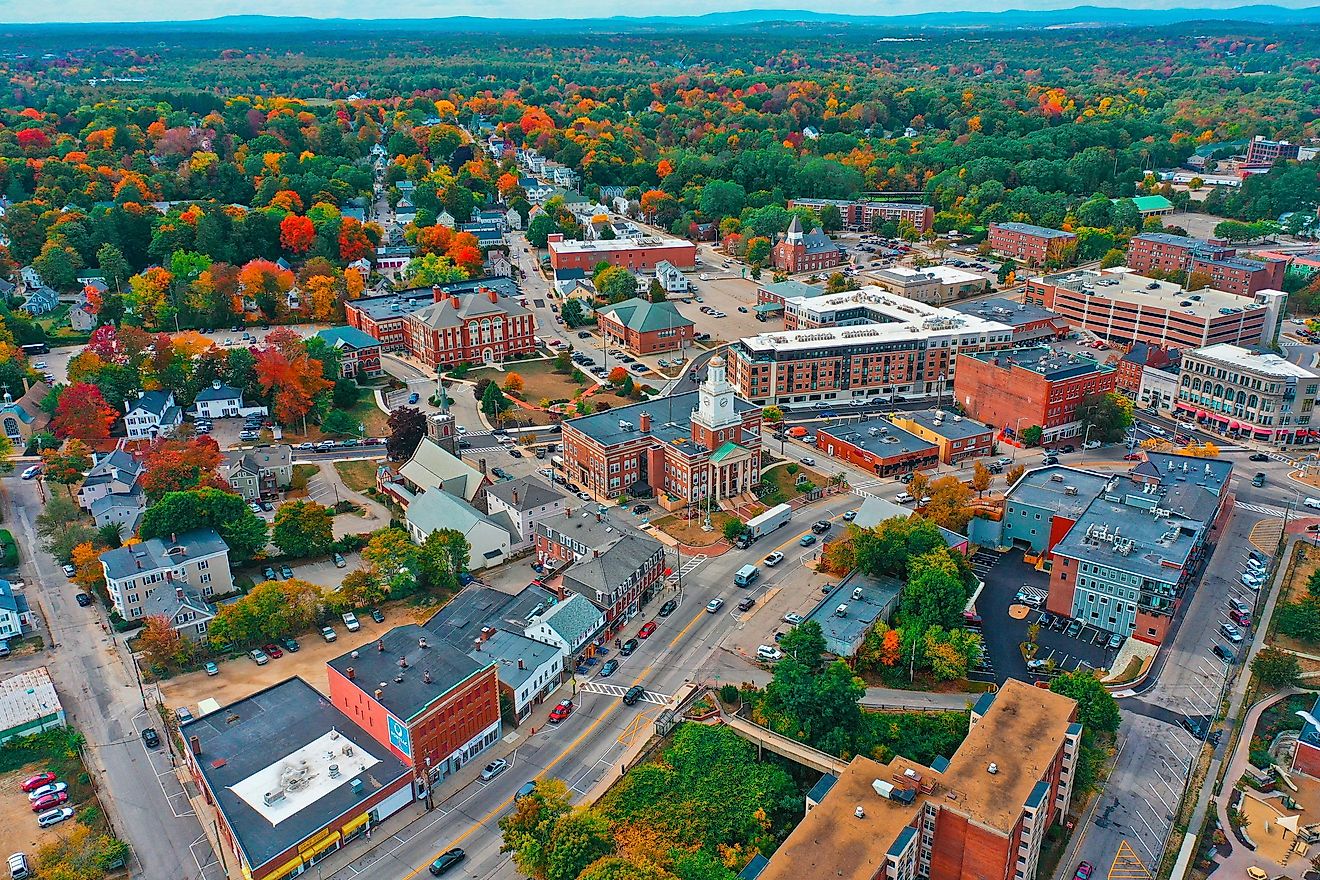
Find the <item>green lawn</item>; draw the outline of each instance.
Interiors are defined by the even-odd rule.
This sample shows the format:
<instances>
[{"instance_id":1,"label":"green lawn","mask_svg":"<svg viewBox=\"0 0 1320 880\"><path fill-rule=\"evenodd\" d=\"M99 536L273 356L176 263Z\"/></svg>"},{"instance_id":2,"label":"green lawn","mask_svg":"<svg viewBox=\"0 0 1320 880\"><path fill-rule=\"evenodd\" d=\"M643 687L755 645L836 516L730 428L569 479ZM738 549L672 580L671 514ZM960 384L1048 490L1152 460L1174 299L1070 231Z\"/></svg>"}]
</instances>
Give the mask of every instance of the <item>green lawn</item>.
<instances>
[{"instance_id":1,"label":"green lawn","mask_svg":"<svg viewBox=\"0 0 1320 880\"><path fill-rule=\"evenodd\" d=\"M481 378L489 378L503 387L509 373L517 373L524 381L523 399L530 404L539 404L541 400L574 399L588 384L578 385L572 381L571 374L555 373L551 359L507 364L504 371L487 368L471 371L466 378L475 381Z\"/></svg>"},{"instance_id":2,"label":"green lawn","mask_svg":"<svg viewBox=\"0 0 1320 880\"><path fill-rule=\"evenodd\" d=\"M764 474L763 479L770 479L774 481L780 494L787 500L801 494L796 482L798 475L805 474L810 482L818 488L826 484L826 480L821 474L804 467L799 467L796 474L789 474L789 464L775 467Z\"/></svg>"},{"instance_id":3,"label":"green lawn","mask_svg":"<svg viewBox=\"0 0 1320 880\"><path fill-rule=\"evenodd\" d=\"M334 461L334 467L347 487L352 490L360 492L375 487L377 466L375 461Z\"/></svg>"}]
</instances>

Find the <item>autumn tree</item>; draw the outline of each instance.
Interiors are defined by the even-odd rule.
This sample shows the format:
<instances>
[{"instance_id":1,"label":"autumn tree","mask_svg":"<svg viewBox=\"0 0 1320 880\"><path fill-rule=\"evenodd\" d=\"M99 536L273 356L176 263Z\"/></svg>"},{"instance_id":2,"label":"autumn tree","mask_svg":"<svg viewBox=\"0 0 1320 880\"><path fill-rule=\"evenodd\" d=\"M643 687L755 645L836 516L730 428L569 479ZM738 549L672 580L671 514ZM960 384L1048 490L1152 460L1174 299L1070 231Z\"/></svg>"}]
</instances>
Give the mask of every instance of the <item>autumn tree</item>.
<instances>
[{"instance_id":1,"label":"autumn tree","mask_svg":"<svg viewBox=\"0 0 1320 880\"><path fill-rule=\"evenodd\" d=\"M974 463L973 475L970 481L971 488L976 491L979 498L990 487L993 476L988 468L979 460Z\"/></svg>"},{"instance_id":2,"label":"autumn tree","mask_svg":"<svg viewBox=\"0 0 1320 880\"><path fill-rule=\"evenodd\" d=\"M70 564L76 569L72 580L86 592L106 597L106 586L103 567L99 558L103 550L91 541L85 541L73 547Z\"/></svg>"},{"instance_id":3,"label":"autumn tree","mask_svg":"<svg viewBox=\"0 0 1320 880\"><path fill-rule=\"evenodd\" d=\"M86 383L76 383L64 389L59 395L59 401L51 425L57 437L90 440L109 438L110 430L119 414L108 405L98 386Z\"/></svg>"},{"instance_id":4,"label":"autumn tree","mask_svg":"<svg viewBox=\"0 0 1320 880\"><path fill-rule=\"evenodd\" d=\"M618 386L628 379L630 374L626 368L621 365L611 369L606 379L613 385Z\"/></svg>"},{"instance_id":5,"label":"autumn tree","mask_svg":"<svg viewBox=\"0 0 1320 880\"><path fill-rule=\"evenodd\" d=\"M314 404L316 395L331 388L333 383L324 378L321 362L310 357L300 344L297 351L275 344L268 344L254 350L256 379L265 394L271 395L275 417L285 426L304 419ZM273 333L266 338L270 343Z\"/></svg>"},{"instance_id":6,"label":"autumn tree","mask_svg":"<svg viewBox=\"0 0 1320 880\"><path fill-rule=\"evenodd\" d=\"M161 438L152 442L142 457L143 467L142 486L149 502L155 502L169 492L180 491L206 486L227 490L228 486L216 473L223 456L216 441L204 434L190 439L174 438Z\"/></svg>"},{"instance_id":7,"label":"autumn tree","mask_svg":"<svg viewBox=\"0 0 1320 880\"><path fill-rule=\"evenodd\" d=\"M386 443L386 452L389 459L397 461L411 457L425 436L427 424L425 415L415 408L405 406L392 410L387 423L389 432Z\"/></svg>"},{"instance_id":8,"label":"autumn tree","mask_svg":"<svg viewBox=\"0 0 1320 880\"><path fill-rule=\"evenodd\" d=\"M419 550L403 529L388 527L374 532L362 552L363 560L378 579L387 586L392 596L397 597L407 595L419 587Z\"/></svg>"},{"instance_id":9,"label":"autumn tree","mask_svg":"<svg viewBox=\"0 0 1320 880\"><path fill-rule=\"evenodd\" d=\"M90 449L79 439L70 439L59 449L42 452L42 470L46 480L64 485L70 497L72 497L72 485L82 481L86 471L90 469L92 464Z\"/></svg>"},{"instance_id":10,"label":"autumn tree","mask_svg":"<svg viewBox=\"0 0 1320 880\"><path fill-rule=\"evenodd\" d=\"M1010 486L1016 483L1026 471L1025 465L1017 464L1009 467L1005 474L1005 481Z\"/></svg>"},{"instance_id":11,"label":"autumn tree","mask_svg":"<svg viewBox=\"0 0 1320 880\"><path fill-rule=\"evenodd\" d=\"M280 224L280 243L285 250L293 254L302 254L307 252L315 242L316 232L313 222L309 217L291 214L284 217Z\"/></svg>"},{"instance_id":12,"label":"autumn tree","mask_svg":"<svg viewBox=\"0 0 1320 880\"><path fill-rule=\"evenodd\" d=\"M159 669L175 668L187 665L195 657L196 647L191 640L184 638L173 626L169 617L164 615L153 615L146 618L145 626L137 639L137 648L151 667Z\"/></svg>"},{"instance_id":13,"label":"autumn tree","mask_svg":"<svg viewBox=\"0 0 1320 880\"><path fill-rule=\"evenodd\" d=\"M332 514L328 508L314 501L299 501L282 504L276 512L273 523L271 541L286 554L295 557L307 557L327 553L333 541Z\"/></svg>"},{"instance_id":14,"label":"autumn tree","mask_svg":"<svg viewBox=\"0 0 1320 880\"><path fill-rule=\"evenodd\" d=\"M952 531L963 532L972 513L967 504L971 497L971 489L954 475L947 475L933 481L927 491L931 500L923 509L923 515L940 525Z\"/></svg>"},{"instance_id":15,"label":"autumn tree","mask_svg":"<svg viewBox=\"0 0 1320 880\"><path fill-rule=\"evenodd\" d=\"M221 606L208 627L208 640L215 645L244 645L274 640L305 630L315 622L321 611L323 599L320 587L304 580L295 578L283 581L265 581L256 585L236 601Z\"/></svg>"},{"instance_id":16,"label":"autumn tree","mask_svg":"<svg viewBox=\"0 0 1320 880\"><path fill-rule=\"evenodd\" d=\"M506 375L503 385L503 390L511 394L517 395L523 391L525 383L523 377L517 372L510 371Z\"/></svg>"},{"instance_id":17,"label":"autumn tree","mask_svg":"<svg viewBox=\"0 0 1320 880\"><path fill-rule=\"evenodd\" d=\"M339 588L327 597L340 612L376 605L390 598L388 588L374 572L366 569L359 568L349 573L344 579Z\"/></svg>"}]
</instances>

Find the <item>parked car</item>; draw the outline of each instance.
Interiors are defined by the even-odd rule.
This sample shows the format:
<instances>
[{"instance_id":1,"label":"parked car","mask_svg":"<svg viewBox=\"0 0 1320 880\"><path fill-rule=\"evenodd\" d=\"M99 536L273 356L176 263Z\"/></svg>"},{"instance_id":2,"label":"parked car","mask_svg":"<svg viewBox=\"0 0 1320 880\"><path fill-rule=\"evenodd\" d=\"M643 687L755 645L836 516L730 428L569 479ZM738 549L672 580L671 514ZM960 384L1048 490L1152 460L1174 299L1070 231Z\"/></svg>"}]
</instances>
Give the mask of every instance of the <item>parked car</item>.
<instances>
[{"instance_id":1,"label":"parked car","mask_svg":"<svg viewBox=\"0 0 1320 880\"><path fill-rule=\"evenodd\" d=\"M293 570L288 566L286 565L281 567L280 572L282 579L289 579L293 577Z\"/></svg>"},{"instance_id":2,"label":"parked car","mask_svg":"<svg viewBox=\"0 0 1320 880\"><path fill-rule=\"evenodd\" d=\"M776 647L762 644L757 647L757 659L766 662L774 662L782 659L783 655L782 651Z\"/></svg>"},{"instance_id":3,"label":"parked car","mask_svg":"<svg viewBox=\"0 0 1320 880\"><path fill-rule=\"evenodd\" d=\"M783 616L782 620L786 623L794 625L801 624L804 620L803 616L794 612L789 612Z\"/></svg>"},{"instance_id":4,"label":"parked car","mask_svg":"<svg viewBox=\"0 0 1320 880\"><path fill-rule=\"evenodd\" d=\"M30 802L34 803L49 795L67 791L68 785L63 782L54 782L40 787L33 790L27 795Z\"/></svg>"},{"instance_id":5,"label":"parked car","mask_svg":"<svg viewBox=\"0 0 1320 880\"><path fill-rule=\"evenodd\" d=\"M1243 633L1235 626L1228 623L1224 623L1220 625L1219 630L1230 642L1237 643L1243 641Z\"/></svg>"},{"instance_id":6,"label":"parked car","mask_svg":"<svg viewBox=\"0 0 1320 880\"><path fill-rule=\"evenodd\" d=\"M280 641L285 650L291 653L296 653L301 649L299 644L293 637L287 637Z\"/></svg>"},{"instance_id":7,"label":"parked car","mask_svg":"<svg viewBox=\"0 0 1320 880\"><path fill-rule=\"evenodd\" d=\"M645 694L645 689L640 685L636 685L632 687L623 695L622 700L624 704L630 706L636 704Z\"/></svg>"},{"instance_id":8,"label":"parked car","mask_svg":"<svg viewBox=\"0 0 1320 880\"><path fill-rule=\"evenodd\" d=\"M74 814L73 808L65 806L41 814L37 817L38 823L41 828L45 828L50 827L72 818Z\"/></svg>"},{"instance_id":9,"label":"parked car","mask_svg":"<svg viewBox=\"0 0 1320 880\"><path fill-rule=\"evenodd\" d=\"M608 677L616 671L619 665L619 660L611 658L602 665L599 675L601 677Z\"/></svg>"},{"instance_id":10,"label":"parked car","mask_svg":"<svg viewBox=\"0 0 1320 880\"><path fill-rule=\"evenodd\" d=\"M1065 634L1069 637L1075 638L1079 636L1084 626L1082 621L1074 619L1069 623Z\"/></svg>"},{"instance_id":11,"label":"parked car","mask_svg":"<svg viewBox=\"0 0 1320 880\"><path fill-rule=\"evenodd\" d=\"M621 656L627 657L632 655L637 649L640 643L635 637L623 642L619 650Z\"/></svg>"},{"instance_id":12,"label":"parked car","mask_svg":"<svg viewBox=\"0 0 1320 880\"><path fill-rule=\"evenodd\" d=\"M673 611L677 609L678 603L676 599L669 599L661 606L658 612L659 616L666 617L673 613Z\"/></svg>"},{"instance_id":13,"label":"parked car","mask_svg":"<svg viewBox=\"0 0 1320 880\"><path fill-rule=\"evenodd\" d=\"M1116 649L1120 648L1125 639L1123 635L1119 633L1112 633L1107 642L1107 647L1111 649Z\"/></svg>"},{"instance_id":14,"label":"parked car","mask_svg":"<svg viewBox=\"0 0 1320 880\"><path fill-rule=\"evenodd\" d=\"M143 742L148 748L157 748L160 744L160 738L157 732L154 728L146 728L142 730L141 735Z\"/></svg>"},{"instance_id":15,"label":"parked car","mask_svg":"<svg viewBox=\"0 0 1320 880\"><path fill-rule=\"evenodd\" d=\"M252 660L259 666L266 665L269 661L269 657L262 649L253 649L248 652Z\"/></svg>"},{"instance_id":16,"label":"parked car","mask_svg":"<svg viewBox=\"0 0 1320 880\"><path fill-rule=\"evenodd\" d=\"M1251 606L1239 599L1234 598L1230 600L1228 604L1232 610L1245 614L1251 613Z\"/></svg>"},{"instance_id":17,"label":"parked car","mask_svg":"<svg viewBox=\"0 0 1320 880\"><path fill-rule=\"evenodd\" d=\"M657 630L657 625L655 621L649 621L640 628L638 635L639 638L646 639Z\"/></svg>"},{"instance_id":18,"label":"parked car","mask_svg":"<svg viewBox=\"0 0 1320 880\"><path fill-rule=\"evenodd\" d=\"M453 848L442 853L435 861L430 864L429 871L432 876L439 876L447 872L460 862L464 860L465 856L465 852L460 848Z\"/></svg>"},{"instance_id":19,"label":"parked car","mask_svg":"<svg viewBox=\"0 0 1320 880\"><path fill-rule=\"evenodd\" d=\"M852 522L856 518L858 511L854 510L849 510L843 514L842 519L846 522Z\"/></svg>"},{"instance_id":20,"label":"parked car","mask_svg":"<svg viewBox=\"0 0 1320 880\"><path fill-rule=\"evenodd\" d=\"M216 663L208 660L204 665L205 672L209 676L214 676L219 674L219 669Z\"/></svg>"},{"instance_id":21,"label":"parked car","mask_svg":"<svg viewBox=\"0 0 1320 880\"><path fill-rule=\"evenodd\" d=\"M1252 619L1250 614L1233 609L1229 613L1230 618L1238 625L1245 628L1249 628L1252 624Z\"/></svg>"},{"instance_id":22,"label":"parked car","mask_svg":"<svg viewBox=\"0 0 1320 880\"><path fill-rule=\"evenodd\" d=\"M353 612L345 612L342 616L345 625L349 632L355 632L360 630L360 623Z\"/></svg>"},{"instance_id":23,"label":"parked car","mask_svg":"<svg viewBox=\"0 0 1320 880\"><path fill-rule=\"evenodd\" d=\"M333 554L333 562L337 568L345 568L347 564L345 558L339 553L337 552Z\"/></svg>"},{"instance_id":24,"label":"parked car","mask_svg":"<svg viewBox=\"0 0 1320 880\"><path fill-rule=\"evenodd\" d=\"M275 571L272 567L268 566L263 569L263 578L268 581L277 579L277 575Z\"/></svg>"},{"instance_id":25,"label":"parked car","mask_svg":"<svg viewBox=\"0 0 1320 880\"><path fill-rule=\"evenodd\" d=\"M496 759L485 766L481 772L480 776L483 781L489 781L502 773L508 769L509 765L507 761L503 759Z\"/></svg>"},{"instance_id":26,"label":"parked car","mask_svg":"<svg viewBox=\"0 0 1320 880\"><path fill-rule=\"evenodd\" d=\"M913 495L905 491L904 491L897 494L894 499L897 503L902 504L910 503L915 500Z\"/></svg>"},{"instance_id":27,"label":"parked car","mask_svg":"<svg viewBox=\"0 0 1320 880\"><path fill-rule=\"evenodd\" d=\"M736 607L741 612L745 612L751 609L755 603L755 599L750 596L746 596L739 601Z\"/></svg>"},{"instance_id":28,"label":"parked car","mask_svg":"<svg viewBox=\"0 0 1320 880\"><path fill-rule=\"evenodd\" d=\"M722 607L724 603L723 599L718 597L709 601L706 606L706 611L709 613L717 613Z\"/></svg>"},{"instance_id":29,"label":"parked car","mask_svg":"<svg viewBox=\"0 0 1320 880\"><path fill-rule=\"evenodd\" d=\"M568 718L574 709L574 704L571 699L563 699L550 712L548 718L549 722L556 724L560 723Z\"/></svg>"},{"instance_id":30,"label":"parked car","mask_svg":"<svg viewBox=\"0 0 1320 880\"><path fill-rule=\"evenodd\" d=\"M385 619L383 612L379 608L374 608L369 611L369 613L374 622L379 623L383 623Z\"/></svg>"},{"instance_id":31,"label":"parked car","mask_svg":"<svg viewBox=\"0 0 1320 880\"><path fill-rule=\"evenodd\" d=\"M333 628L329 626L325 626L321 628L321 634L326 642L334 642L337 638L337 634Z\"/></svg>"},{"instance_id":32,"label":"parked car","mask_svg":"<svg viewBox=\"0 0 1320 880\"><path fill-rule=\"evenodd\" d=\"M71 565L63 565L62 570L66 577L72 578L76 573L76 569Z\"/></svg>"},{"instance_id":33,"label":"parked car","mask_svg":"<svg viewBox=\"0 0 1320 880\"><path fill-rule=\"evenodd\" d=\"M87 607L92 605L93 600L89 594L79 591L81 592L76 593L75 598L78 605L82 607Z\"/></svg>"},{"instance_id":34,"label":"parked car","mask_svg":"<svg viewBox=\"0 0 1320 880\"><path fill-rule=\"evenodd\" d=\"M284 652L279 646L273 643L263 645L261 649L272 659L278 659L282 657Z\"/></svg>"}]
</instances>

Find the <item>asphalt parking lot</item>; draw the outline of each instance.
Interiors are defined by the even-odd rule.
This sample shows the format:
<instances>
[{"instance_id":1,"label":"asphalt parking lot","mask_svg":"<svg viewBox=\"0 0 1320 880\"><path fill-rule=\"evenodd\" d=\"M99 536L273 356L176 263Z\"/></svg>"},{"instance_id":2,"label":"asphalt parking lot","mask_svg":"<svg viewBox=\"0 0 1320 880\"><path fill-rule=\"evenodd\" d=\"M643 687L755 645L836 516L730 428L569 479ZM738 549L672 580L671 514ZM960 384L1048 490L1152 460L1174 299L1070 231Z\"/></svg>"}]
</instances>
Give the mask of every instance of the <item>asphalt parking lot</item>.
<instances>
[{"instance_id":1,"label":"asphalt parking lot","mask_svg":"<svg viewBox=\"0 0 1320 880\"><path fill-rule=\"evenodd\" d=\"M1111 633L1091 626L1083 626L1074 638L1067 635L1069 620L1055 617L1052 626L1042 609L1032 611L1025 619L1015 620L1007 614L1009 606L1017 603L1016 594L1025 586L1044 596L1048 587L1048 576L1024 564L1020 550L999 554L983 550L972 557L972 567L986 584L974 607L983 620L982 634L986 658L984 666L968 677L977 680L991 680L1000 683L1011 677L1029 681L1047 679L1054 673L1082 668L1106 668L1117 651L1106 646ZM1027 639L1027 628L1034 623L1042 623L1037 642L1039 648L1036 659L1054 661L1053 673L1042 670L1028 670L1018 645Z\"/></svg>"}]
</instances>

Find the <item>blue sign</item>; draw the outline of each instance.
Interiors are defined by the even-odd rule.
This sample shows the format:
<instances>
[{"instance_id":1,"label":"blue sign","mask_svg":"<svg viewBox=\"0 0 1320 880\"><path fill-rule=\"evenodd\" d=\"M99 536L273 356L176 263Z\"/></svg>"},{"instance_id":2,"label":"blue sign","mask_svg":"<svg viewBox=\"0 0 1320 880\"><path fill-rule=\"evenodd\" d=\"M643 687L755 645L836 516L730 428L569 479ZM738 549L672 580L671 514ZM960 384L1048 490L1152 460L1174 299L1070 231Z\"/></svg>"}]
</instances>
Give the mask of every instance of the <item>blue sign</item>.
<instances>
[{"instance_id":1,"label":"blue sign","mask_svg":"<svg viewBox=\"0 0 1320 880\"><path fill-rule=\"evenodd\" d=\"M407 726L391 715L387 717L388 723L388 733L390 743L403 754L411 757L410 737Z\"/></svg>"}]
</instances>

